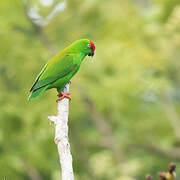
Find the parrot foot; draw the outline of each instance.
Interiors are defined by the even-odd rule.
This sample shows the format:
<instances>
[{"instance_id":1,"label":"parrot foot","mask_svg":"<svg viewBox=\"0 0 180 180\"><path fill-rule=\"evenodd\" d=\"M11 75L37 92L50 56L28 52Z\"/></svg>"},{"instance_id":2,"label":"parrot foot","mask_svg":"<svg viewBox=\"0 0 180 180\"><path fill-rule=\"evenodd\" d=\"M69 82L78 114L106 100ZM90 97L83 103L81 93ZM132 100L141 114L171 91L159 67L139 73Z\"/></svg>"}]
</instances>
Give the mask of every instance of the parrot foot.
<instances>
[{"instance_id":1,"label":"parrot foot","mask_svg":"<svg viewBox=\"0 0 180 180\"><path fill-rule=\"evenodd\" d=\"M68 98L69 100L73 99L70 97L70 93L68 93L60 92L58 95L59 98L55 101L57 102L63 100L61 99Z\"/></svg>"}]
</instances>

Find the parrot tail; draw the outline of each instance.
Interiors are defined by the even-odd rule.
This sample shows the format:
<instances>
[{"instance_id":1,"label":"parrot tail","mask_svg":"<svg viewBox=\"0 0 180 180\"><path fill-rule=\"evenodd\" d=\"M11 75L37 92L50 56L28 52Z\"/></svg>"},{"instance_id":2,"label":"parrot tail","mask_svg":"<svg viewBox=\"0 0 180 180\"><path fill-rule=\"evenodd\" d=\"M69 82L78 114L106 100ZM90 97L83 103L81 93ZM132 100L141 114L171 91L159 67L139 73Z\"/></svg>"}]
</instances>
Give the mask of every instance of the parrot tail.
<instances>
[{"instance_id":1,"label":"parrot tail","mask_svg":"<svg viewBox=\"0 0 180 180\"><path fill-rule=\"evenodd\" d=\"M42 94L49 86L46 86L41 88L31 92L28 98L28 101L31 100L31 99L36 97Z\"/></svg>"}]
</instances>

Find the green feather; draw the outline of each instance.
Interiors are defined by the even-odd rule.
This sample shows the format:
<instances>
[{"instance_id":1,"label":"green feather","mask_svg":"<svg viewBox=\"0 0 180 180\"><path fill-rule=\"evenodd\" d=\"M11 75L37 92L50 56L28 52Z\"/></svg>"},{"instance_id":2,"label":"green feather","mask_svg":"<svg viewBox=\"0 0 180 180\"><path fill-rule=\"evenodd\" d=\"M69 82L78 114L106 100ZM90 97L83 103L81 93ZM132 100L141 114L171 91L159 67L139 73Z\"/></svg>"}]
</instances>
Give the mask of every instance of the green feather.
<instances>
[{"instance_id":1,"label":"green feather","mask_svg":"<svg viewBox=\"0 0 180 180\"><path fill-rule=\"evenodd\" d=\"M66 57L62 57L66 60L62 61L54 61L54 63L51 63L52 59L50 62L51 64L48 67L48 63L46 66L47 67L38 77L36 81L33 85L30 91L32 91L38 89L54 82L58 79L62 78L68 74L72 71L73 61L73 57L68 55L64 56ZM61 66L60 67L62 68L55 68L57 67ZM68 63L68 66L65 65Z\"/></svg>"},{"instance_id":2,"label":"green feather","mask_svg":"<svg viewBox=\"0 0 180 180\"><path fill-rule=\"evenodd\" d=\"M48 87L48 86L41 88L31 92L28 98L28 101L31 100L31 99L36 97L42 94Z\"/></svg>"}]
</instances>

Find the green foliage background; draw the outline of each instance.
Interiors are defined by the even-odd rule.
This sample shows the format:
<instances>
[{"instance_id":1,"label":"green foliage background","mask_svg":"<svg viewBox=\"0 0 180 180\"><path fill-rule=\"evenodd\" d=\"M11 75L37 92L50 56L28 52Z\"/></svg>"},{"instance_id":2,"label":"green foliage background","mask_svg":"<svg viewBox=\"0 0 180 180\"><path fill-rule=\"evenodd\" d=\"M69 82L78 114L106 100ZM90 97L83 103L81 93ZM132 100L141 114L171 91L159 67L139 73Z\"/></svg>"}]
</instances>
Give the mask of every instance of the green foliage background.
<instances>
[{"instance_id":1,"label":"green foliage background","mask_svg":"<svg viewBox=\"0 0 180 180\"><path fill-rule=\"evenodd\" d=\"M28 90L42 67L53 54L67 46L75 40L82 38L88 38L96 43L96 53L93 59L86 57L78 74L73 78L71 86L71 95L73 99L70 104L69 131L70 140L73 157L73 162L76 179L81 180L143 180L146 174L151 173L154 177L158 171L165 170L169 162L174 161L177 166L177 177L180 177L180 77L180 0L174 0L83 0L65 0L66 8L58 13L45 26L39 26L29 15L30 11L38 11L46 23L46 18L61 1L57 0L47 1L53 4L44 7L42 1L0 0L0 7L0 179L13 180L31 179L36 180L58 180L60 175L57 150L53 140L54 136L54 127L47 121L47 116L56 114L56 90L50 90L37 99L27 103Z\"/></svg>"}]
</instances>

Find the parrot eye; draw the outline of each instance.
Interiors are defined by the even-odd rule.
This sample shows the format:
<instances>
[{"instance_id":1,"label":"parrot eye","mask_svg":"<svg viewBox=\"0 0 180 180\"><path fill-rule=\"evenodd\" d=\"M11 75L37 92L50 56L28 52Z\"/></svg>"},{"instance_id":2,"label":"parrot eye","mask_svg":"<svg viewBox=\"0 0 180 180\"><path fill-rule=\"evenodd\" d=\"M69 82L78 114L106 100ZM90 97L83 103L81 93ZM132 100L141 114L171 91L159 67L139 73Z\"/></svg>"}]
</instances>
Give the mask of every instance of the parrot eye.
<instances>
[{"instance_id":1,"label":"parrot eye","mask_svg":"<svg viewBox=\"0 0 180 180\"><path fill-rule=\"evenodd\" d=\"M91 44L86 45L90 48L91 48Z\"/></svg>"}]
</instances>

